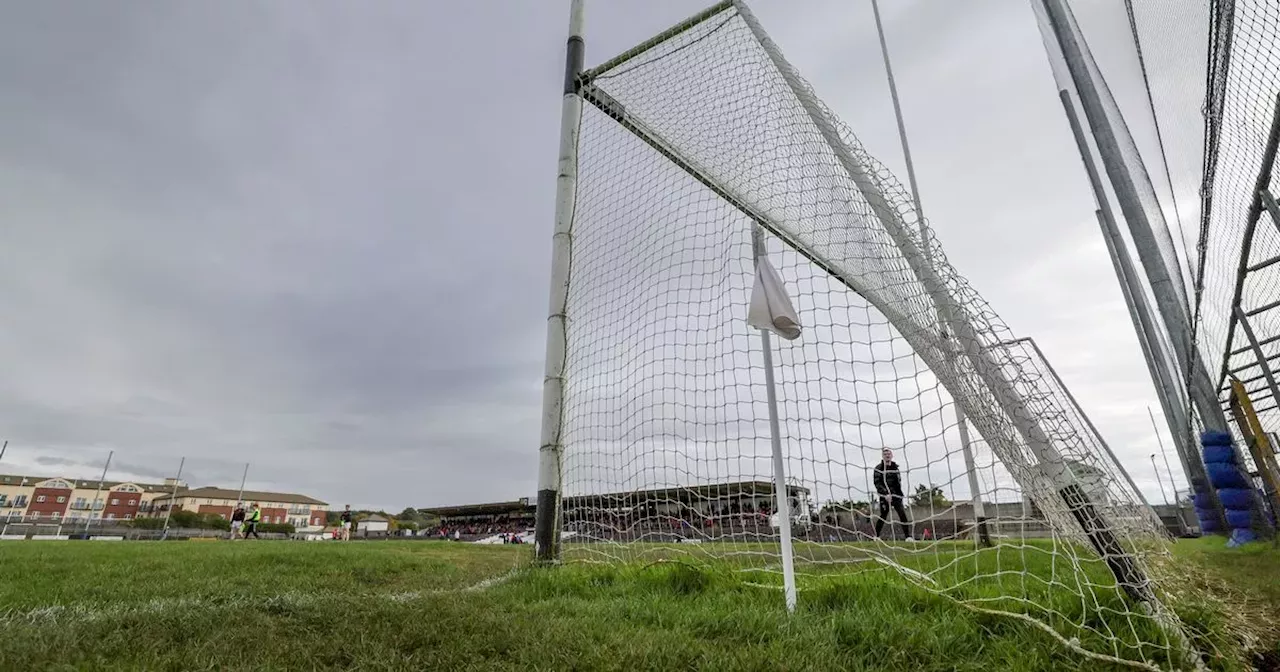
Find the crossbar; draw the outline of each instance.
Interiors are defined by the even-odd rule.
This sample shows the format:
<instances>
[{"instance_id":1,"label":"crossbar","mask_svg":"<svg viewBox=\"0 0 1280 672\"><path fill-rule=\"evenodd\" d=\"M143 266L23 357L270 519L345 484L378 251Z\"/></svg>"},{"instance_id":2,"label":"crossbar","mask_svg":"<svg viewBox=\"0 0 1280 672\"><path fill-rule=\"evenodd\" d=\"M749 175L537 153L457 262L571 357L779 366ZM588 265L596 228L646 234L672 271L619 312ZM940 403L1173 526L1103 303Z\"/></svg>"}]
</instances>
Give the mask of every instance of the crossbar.
<instances>
[{"instance_id":1,"label":"crossbar","mask_svg":"<svg viewBox=\"0 0 1280 672\"><path fill-rule=\"evenodd\" d=\"M631 60L641 54L688 31L729 8L733 6L732 0L724 0L696 14L596 67L586 71L581 76L583 83L587 83Z\"/></svg>"}]
</instances>

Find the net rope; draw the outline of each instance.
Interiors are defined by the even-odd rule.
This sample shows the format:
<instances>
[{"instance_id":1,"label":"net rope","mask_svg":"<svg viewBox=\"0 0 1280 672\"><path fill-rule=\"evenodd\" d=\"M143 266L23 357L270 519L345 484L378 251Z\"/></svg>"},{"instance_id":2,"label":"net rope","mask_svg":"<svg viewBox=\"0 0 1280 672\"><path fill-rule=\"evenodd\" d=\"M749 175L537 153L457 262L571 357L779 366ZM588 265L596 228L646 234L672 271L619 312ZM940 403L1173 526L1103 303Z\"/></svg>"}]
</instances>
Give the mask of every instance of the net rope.
<instances>
[{"instance_id":1,"label":"net rope","mask_svg":"<svg viewBox=\"0 0 1280 672\"><path fill-rule=\"evenodd\" d=\"M1083 650L1148 666L1164 666L1181 652L1183 627L1165 606L1163 529L1033 342L1018 339L952 266L900 183L815 96L739 2L584 79L575 214L571 231L562 445L562 556L566 562L647 562L670 558L728 564L762 581L777 580L780 561L773 507L771 452L761 345L745 318L754 276L753 227L768 228L768 257L785 281L804 328L797 341L773 340L779 414L801 589L857 574L884 573L972 606L1031 618ZM887 447L900 467L910 523L903 527L892 510L878 535L879 504L872 472ZM978 492L972 490L953 403L969 416ZM982 504L992 547L977 544L975 500ZM1141 580L1118 586L1118 574Z\"/></svg>"}]
</instances>

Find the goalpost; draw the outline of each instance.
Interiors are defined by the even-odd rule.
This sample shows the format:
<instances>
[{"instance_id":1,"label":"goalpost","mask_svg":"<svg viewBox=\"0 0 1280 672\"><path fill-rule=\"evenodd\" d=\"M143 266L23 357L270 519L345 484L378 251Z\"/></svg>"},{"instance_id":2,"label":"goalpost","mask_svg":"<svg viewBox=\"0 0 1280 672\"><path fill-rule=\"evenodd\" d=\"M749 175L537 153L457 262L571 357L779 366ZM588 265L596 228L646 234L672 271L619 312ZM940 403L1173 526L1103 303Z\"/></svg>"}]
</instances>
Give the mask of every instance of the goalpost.
<instances>
[{"instance_id":1,"label":"goalpost","mask_svg":"<svg viewBox=\"0 0 1280 672\"><path fill-rule=\"evenodd\" d=\"M1151 664L1185 648L1156 576L1166 532L1033 343L1016 338L949 263L909 194L817 97L741 1L721 2L593 69L584 69L583 0L573 0L563 102L534 552L540 562L616 562L669 557L721 562L765 576L784 573L788 583L880 568L974 608L1029 618L1071 647L1098 656ZM801 320L796 340L758 338L746 319L758 253L777 269ZM881 505L872 476L885 448L899 466L910 521L889 520L878 530Z\"/></svg>"}]
</instances>

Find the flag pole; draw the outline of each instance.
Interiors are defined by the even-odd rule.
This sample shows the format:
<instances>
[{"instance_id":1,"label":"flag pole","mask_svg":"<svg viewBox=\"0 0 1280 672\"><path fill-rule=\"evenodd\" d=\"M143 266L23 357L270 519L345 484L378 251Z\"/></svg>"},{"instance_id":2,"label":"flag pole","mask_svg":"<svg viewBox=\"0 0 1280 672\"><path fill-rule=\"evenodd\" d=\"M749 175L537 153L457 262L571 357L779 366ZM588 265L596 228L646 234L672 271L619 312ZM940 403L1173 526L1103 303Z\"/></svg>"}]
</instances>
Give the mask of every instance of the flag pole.
<instances>
[{"instance_id":1,"label":"flag pole","mask_svg":"<svg viewBox=\"0 0 1280 672\"><path fill-rule=\"evenodd\" d=\"M797 602L789 498L786 483L785 463L782 451L770 334L768 330L761 328L760 332L762 348L770 429L774 484L775 512L778 517L786 607L789 612L794 612ZM757 265L767 257L761 226L753 225L753 251Z\"/></svg>"},{"instance_id":2,"label":"flag pole","mask_svg":"<svg viewBox=\"0 0 1280 672\"><path fill-rule=\"evenodd\" d=\"M894 109L908 180L919 225L921 246L926 256L931 254L921 200L895 79L893 74L887 42L877 0L871 0L874 17L886 73L891 100ZM975 541L981 546L992 546L990 539L968 424L963 408L953 400L952 405L955 415L971 498L975 530ZM949 337L946 341L948 348L947 355L949 362L954 362L955 354L951 349L953 342ZM946 318L947 306L937 306L942 318Z\"/></svg>"}]
</instances>

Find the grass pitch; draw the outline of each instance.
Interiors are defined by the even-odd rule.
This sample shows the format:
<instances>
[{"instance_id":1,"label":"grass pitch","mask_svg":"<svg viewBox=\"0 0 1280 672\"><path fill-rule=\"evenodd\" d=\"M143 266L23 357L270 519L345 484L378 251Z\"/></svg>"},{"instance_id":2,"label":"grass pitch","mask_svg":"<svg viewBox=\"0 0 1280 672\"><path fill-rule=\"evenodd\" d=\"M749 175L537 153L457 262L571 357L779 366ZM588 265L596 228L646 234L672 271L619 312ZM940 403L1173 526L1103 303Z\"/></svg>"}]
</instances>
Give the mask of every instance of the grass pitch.
<instances>
[{"instance_id":1,"label":"grass pitch","mask_svg":"<svg viewBox=\"0 0 1280 672\"><path fill-rule=\"evenodd\" d=\"M530 547L423 542L331 543L269 542L148 543L10 542L0 548L0 670L810 670L1069 670L1105 668L1076 656L1041 631L1012 618L974 612L902 581L895 572L871 566L850 577L847 568L807 575L797 614L787 617L777 591L759 587L759 573L713 561L700 568L658 560L665 552L622 566L580 566L516 571L527 564ZM1280 614L1280 553L1269 547L1222 551L1221 539L1180 542L1176 552L1187 563L1234 583L1248 613ZM1179 610L1181 616L1219 646L1239 641L1239 635L1225 630L1215 614L1188 603ZM1262 623L1257 647L1277 655L1280 633ZM915 559L924 565L946 560L936 552ZM1225 659L1217 666L1240 668Z\"/></svg>"}]
</instances>

